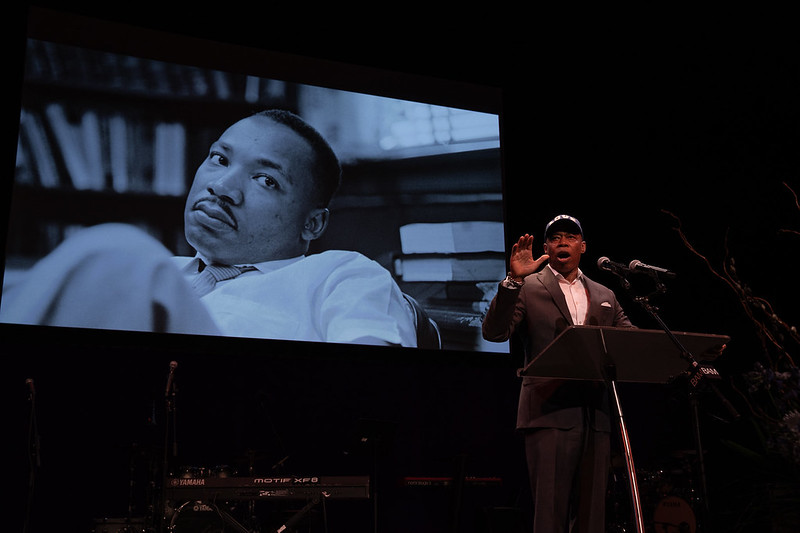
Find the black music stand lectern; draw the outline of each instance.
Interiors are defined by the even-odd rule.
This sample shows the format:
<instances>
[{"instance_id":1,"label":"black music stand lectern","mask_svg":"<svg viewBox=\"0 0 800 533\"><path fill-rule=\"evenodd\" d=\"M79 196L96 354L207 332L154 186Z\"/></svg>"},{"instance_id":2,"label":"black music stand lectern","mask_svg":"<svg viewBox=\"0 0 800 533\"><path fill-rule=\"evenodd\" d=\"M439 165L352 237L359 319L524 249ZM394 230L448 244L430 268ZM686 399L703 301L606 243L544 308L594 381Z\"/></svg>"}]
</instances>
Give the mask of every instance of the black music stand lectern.
<instances>
[{"instance_id":1,"label":"black music stand lectern","mask_svg":"<svg viewBox=\"0 0 800 533\"><path fill-rule=\"evenodd\" d=\"M564 331L518 373L522 376L597 381L604 381L608 385L610 398L618 423L630 486L630 494L636 531L643 533L644 527L635 468L630 444L616 387L617 382L666 383L686 373L689 363L675 344L675 338L691 353L700 354L697 359L704 360L702 356L731 340L726 336L695 333L673 332L668 335L664 330L654 330L597 326L571 326ZM708 356L704 361L710 361L714 356Z\"/></svg>"}]
</instances>

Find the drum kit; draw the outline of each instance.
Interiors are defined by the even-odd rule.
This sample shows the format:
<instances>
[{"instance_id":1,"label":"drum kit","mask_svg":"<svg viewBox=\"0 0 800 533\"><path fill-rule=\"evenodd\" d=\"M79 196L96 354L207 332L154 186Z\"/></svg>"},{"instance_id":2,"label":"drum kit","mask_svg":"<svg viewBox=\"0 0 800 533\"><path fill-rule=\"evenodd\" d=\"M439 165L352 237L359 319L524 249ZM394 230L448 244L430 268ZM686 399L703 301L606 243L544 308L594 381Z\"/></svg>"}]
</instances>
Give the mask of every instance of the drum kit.
<instances>
[{"instance_id":1,"label":"drum kit","mask_svg":"<svg viewBox=\"0 0 800 533\"><path fill-rule=\"evenodd\" d=\"M699 533L701 527L699 513L702 502L701 493L695 488L691 458L696 452L690 450L676 451L663 465L650 469L638 469L636 474L639 486L646 533ZM629 510L625 503L628 499L626 473L614 468L609 486L609 510L607 514L610 525L606 530L610 533L628 533L634 530L628 522Z\"/></svg>"},{"instance_id":2,"label":"drum kit","mask_svg":"<svg viewBox=\"0 0 800 533\"><path fill-rule=\"evenodd\" d=\"M166 501L164 511L164 520L167 525L166 530L172 532L221 533L226 530L226 516L231 517L236 514L242 514L241 504L249 504L246 515L247 521L253 521L255 517L250 502L233 501L217 502L209 502L197 500L190 500L181 502ZM183 466L179 468L177 478L190 479L224 478L236 475L236 470L227 465L220 465L212 468L193 466ZM229 527L226 531L232 531Z\"/></svg>"}]
</instances>

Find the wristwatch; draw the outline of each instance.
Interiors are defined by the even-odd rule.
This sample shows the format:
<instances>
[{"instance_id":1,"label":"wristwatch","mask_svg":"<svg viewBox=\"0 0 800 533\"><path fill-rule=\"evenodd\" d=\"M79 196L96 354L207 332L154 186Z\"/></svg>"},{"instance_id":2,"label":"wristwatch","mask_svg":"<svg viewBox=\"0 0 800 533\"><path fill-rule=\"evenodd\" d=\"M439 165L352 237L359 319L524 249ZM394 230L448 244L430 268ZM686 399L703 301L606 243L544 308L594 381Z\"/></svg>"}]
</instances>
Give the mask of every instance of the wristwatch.
<instances>
[{"instance_id":1,"label":"wristwatch","mask_svg":"<svg viewBox=\"0 0 800 533\"><path fill-rule=\"evenodd\" d=\"M521 288L524 284L524 277L522 281L518 281L513 277L511 272L508 272L507 277L503 280L502 285L507 288L517 289Z\"/></svg>"}]
</instances>

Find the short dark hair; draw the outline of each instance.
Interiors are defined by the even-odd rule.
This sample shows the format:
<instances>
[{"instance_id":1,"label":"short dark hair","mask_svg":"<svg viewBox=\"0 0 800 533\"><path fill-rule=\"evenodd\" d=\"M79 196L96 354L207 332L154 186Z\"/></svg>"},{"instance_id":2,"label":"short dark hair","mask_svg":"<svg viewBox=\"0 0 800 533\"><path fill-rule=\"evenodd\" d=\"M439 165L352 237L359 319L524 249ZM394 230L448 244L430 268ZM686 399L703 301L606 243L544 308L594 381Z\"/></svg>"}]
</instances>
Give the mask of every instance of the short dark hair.
<instances>
[{"instance_id":1,"label":"short dark hair","mask_svg":"<svg viewBox=\"0 0 800 533\"><path fill-rule=\"evenodd\" d=\"M311 170L317 186L317 200L321 207L327 207L340 186L342 171L340 161L330 145L320 132L295 113L281 109L267 109L255 113L254 116L262 116L292 129L309 143L316 156Z\"/></svg>"}]
</instances>

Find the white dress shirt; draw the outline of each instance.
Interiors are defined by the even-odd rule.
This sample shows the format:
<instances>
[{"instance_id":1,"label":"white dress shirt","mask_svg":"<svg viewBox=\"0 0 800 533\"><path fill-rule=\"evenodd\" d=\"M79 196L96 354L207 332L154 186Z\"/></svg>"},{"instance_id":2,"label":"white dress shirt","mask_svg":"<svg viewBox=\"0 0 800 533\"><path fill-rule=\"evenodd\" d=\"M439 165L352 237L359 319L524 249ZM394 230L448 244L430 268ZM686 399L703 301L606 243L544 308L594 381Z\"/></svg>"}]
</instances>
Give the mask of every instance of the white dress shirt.
<instances>
[{"instance_id":1,"label":"white dress shirt","mask_svg":"<svg viewBox=\"0 0 800 533\"><path fill-rule=\"evenodd\" d=\"M417 346L413 311L389 272L377 263L356 252L332 250L321 253L284 260L253 264L257 269L230 280L218 282L213 291L201 298L207 310L224 335L242 337L368 344L383 342L407 346ZM187 277L196 275L198 258L176 257L175 261Z\"/></svg>"},{"instance_id":2,"label":"white dress shirt","mask_svg":"<svg viewBox=\"0 0 800 533\"><path fill-rule=\"evenodd\" d=\"M578 274L574 281L570 282L548 264L547 266L554 274L565 297L574 325L584 325L588 311L588 294L584 282L584 277L582 272L578 269Z\"/></svg>"}]
</instances>

